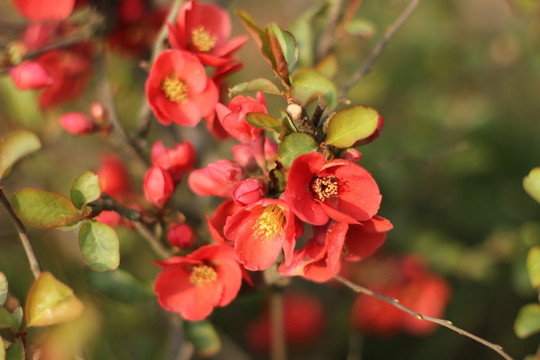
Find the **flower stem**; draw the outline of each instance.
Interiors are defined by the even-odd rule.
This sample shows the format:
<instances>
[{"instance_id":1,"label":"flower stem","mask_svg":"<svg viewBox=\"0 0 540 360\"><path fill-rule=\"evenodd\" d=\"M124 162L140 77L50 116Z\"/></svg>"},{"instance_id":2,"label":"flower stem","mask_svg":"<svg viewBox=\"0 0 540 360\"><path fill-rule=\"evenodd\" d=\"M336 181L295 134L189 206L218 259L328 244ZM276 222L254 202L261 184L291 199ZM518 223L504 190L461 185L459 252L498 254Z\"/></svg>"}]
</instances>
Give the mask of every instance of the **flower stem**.
<instances>
[{"instance_id":1,"label":"flower stem","mask_svg":"<svg viewBox=\"0 0 540 360\"><path fill-rule=\"evenodd\" d=\"M403 311L415 317L420 320L425 320L448 328L459 334L467 337L477 342L478 342L500 354L504 359L513 360L503 349L501 346L490 342L473 334L453 325L450 321L421 314L406 307L399 303L397 299L391 298L375 292L352 282L338 275L333 278L358 293L378 298Z\"/></svg>"},{"instance_id":2,"label":"flower stem","mask_svg":"<svg viewBox=\"0 0 540 360\"><path fill-rule=\"evenodd\" d=\"M271 348L271 360L286 360L286 348L284 332L283 309L283 292L278 288L273 287L270 297L271 315L271 337L272 341Z\"/></svg>"}]
</instances>

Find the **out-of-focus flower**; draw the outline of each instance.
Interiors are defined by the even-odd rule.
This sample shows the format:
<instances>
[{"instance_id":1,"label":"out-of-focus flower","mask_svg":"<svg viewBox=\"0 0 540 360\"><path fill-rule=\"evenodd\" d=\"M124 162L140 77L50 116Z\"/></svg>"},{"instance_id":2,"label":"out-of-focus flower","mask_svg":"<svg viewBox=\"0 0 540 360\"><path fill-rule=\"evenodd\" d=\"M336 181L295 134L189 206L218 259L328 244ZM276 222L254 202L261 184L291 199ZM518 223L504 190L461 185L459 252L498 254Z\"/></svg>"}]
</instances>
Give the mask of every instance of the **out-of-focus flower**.
<instances>
[{"instance_id":1,"label":"out-of-focus flower","mask_svg":"<svg viewBox=\"0 0 540 360\"><path fill-rule=\"evenodd\" d=\"M233 98L227 106L220 103L216 104L216 112L220 122L224 129L234 138L243 143L249 143L261 137L264 133L262 129L255 127L247 122L245 118L246 114L252 112L263 113L267 114L266 103L263 93L258 92L256 99L239 95Z\"/></svg>"},{"instance_id":2,"label":"out-of-focus flower","mask_svg":"<svg viewBox=\"0 0 540 360\"><path fill-rule=\"evenodd\" d=\"M266 196L268 192L268 188L266 184L263 180L252 178L250 178L238 183L233 190L232 195L233 200L240 205L244 206L252 204L260 200Z\"/></svg>"},{"instance_id":3,"label":"out-of-focus flower","mask_svg":"<svg viewBox=\"0 0 540 360\"><path fill-rule=\"evenodd\" d=\"M53 83L53 79L39 63L31 61L25 61L17 66L8 68L8 71L11 78L16 87L21 90L33 89L37 89L51 85Z\"/></svg>"},{"instance_id":4,"label":"out-of-focus flower","mask_svg":"<svg viewBox=\"0 0 540 360\"><path fill-rule=\"evenodd\" d=\"M185 224L175 224L170 229L167 234L167 239L170 244L177 247L181 249L188 249L194 246L195 242L195 236L193 230L189 225Z\"/></svg>"},{"instance_id":5,"label":"out-of-focus flower","mask_svg":"<svg viewBox=\"0 0 540 360\"><path fill-rule=\"evenodd\" d=\"M177 256L164 261L156 262L162 268L156 280L154 289L158 296L158 300L162 307L169 311L180 313L184 319L191 321L202 320L208 316L216 306L226 306L235 298L241 286L242 270L235 258L234 249L226 245L205 245L185 257Z\"/></svg>"},{"instance_id":6,"label":"out-of-focus flower","mask_svg":"<svg viewBox=\"0 0 540 360\"><path fill-rule=\"evenodd\" d=\"M191 126L198 124L202 117L208 116L214 112L214 108L218 100L218 89L211 79L207 77L205 69L196 56L188 52L179 50L165 50L158 57L152 66L146 85L146 92L149 103L157 118L163 125L169 125L173 122L180 125Z\"/></svg>"},{"instance_id":7,"label":"out-of-focus flower","mask_svg":"<svg viewBox=\"0 0 540 360\"><path fill-rule=\"evenodd\" d=\"M133 193L133 189L128 171L122 159L115 155L105 155L101 162L101 166L96 171L99 181L101 192L107 194L117 200L123 200L130 197Z\"/></svg>"},{"instance_id":8,"label":"out-of-focus flower","mask_svg":"<svg viewBox=\"0 0 540 360\"><path fill-rule=\"evenodd\" d=\"M33 21L55 21L62 20L68 17L71 13L75 4L75 0L58 0L54 2L54 4L47 0L12 0L15 6L23 16Z\"/></svg>"},{"instance_id":9,"label":"out-of-focus flower","mask_svg":"<svg viewBox=\"0 0 540 360\"><path fill-rule=\"evenodd\" d=\"M308 223L315 225L324 225L331 218L339 222L357 224L361 221L367 221L377 213L381 200L379 189L374 179L364 168L347 160L339 159L327 162L321 153L311 152L299 156L294 160L289 171L287 185L282 198L290 204L296 216Z\"/></svg>"},{"instance_id":10,"label":"out-of-focus flower","mask_svg":"<svg viewBox=\"0 0 540 360\"><path fill-rule=\"evenodd\" d=\"M236 184L244 179L245 175L241 166L237 163L233 161L222 159L208 165L204 168L195 170L189 175L188 184L191 190L198 195L205 196L209 196L230 197L233 189Z\"/></svg>"},{"instance_id":11,"label":"out-of-focus flower","mask_svg":"<svg viewBox=\"0 0 540 360\"><path fill-rule=\"evenodd\" d=\"M61 117L60 122L63 128L68 132L74 135L87 135L93 133L96 129L96 125L92 119L88 115L76 112L71 112L66 114Z\"/></svg>"},{"instance_id":12,"label":"out-of-focus flower","mask_svg":"<svg viewBox=\"0 0 540 360\"><path fill-rule=\"evenodd\" d=\"M151 159L152 165L161 167L170 173L175 183L179 182L183 176L193 168L195 161L195 149L189 141L184 141L183 143L179 144L172 148L166 148L160 140L154 143L151 152Z\"/></svg>"},{"instance_id":13,"label":"out-of-focus flower","mask_svg":"<svg viewBox=\"0 0 540 360\"><path fill-rule=\"evenodd\" d=\"M162 208L168 202L174 191L175 186L172 178L168 171L155 166L149 169L145 177L143 187L144 193L147 200L158 208Z\"/></svg>"}]
</instances>

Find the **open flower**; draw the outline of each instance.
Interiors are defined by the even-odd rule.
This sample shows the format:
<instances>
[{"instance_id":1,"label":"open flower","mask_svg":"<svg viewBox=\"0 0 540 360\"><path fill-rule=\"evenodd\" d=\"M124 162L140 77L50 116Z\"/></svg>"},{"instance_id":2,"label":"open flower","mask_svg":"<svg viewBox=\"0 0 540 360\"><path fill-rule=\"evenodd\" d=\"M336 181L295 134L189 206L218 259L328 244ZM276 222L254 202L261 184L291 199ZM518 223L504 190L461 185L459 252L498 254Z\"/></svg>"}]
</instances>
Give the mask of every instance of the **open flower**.
<instances>
[{"instance_id":1,"label":"open flower","mask_svg":"<svg viewBox=\"0 0 540 360\"><path fill-rule=\"evenodd\" d=\"M246 114L252 112L263 113L267 113L265 98L260 91L257 95L256 99L239 95L235 97L229 102L228 106L218 103L216 106L216 113L223 128L234 138L243 143L249 143L261 137L264 132L262 129L255 127L247 122L245 118Z\"/></svg>"},{"instance_id":2,"label":"open flower","mask_svg":"<svg viewBox=\"0 0 540 360\"><path fill-rule=\"evenodd\" d=\"M163 308L170 311L180 313L185 320L196 321L202 320L208 316L216 306L226 306L235 298L241 286L242 270L235 258L233 247L224 245L205 245L185 257L177 256L164 261L155 262L162 267L157 277L154 289L158 296L158 301Z\"/></svg>"},{"instance_id":3,"label":"open flower","mask_svg":"<svg viewBox=\"0 0 540 360\"><path fill-rule=\"evenodd\" d=\"M188 172L193 168L195 161L195 149L192 144L188 141L178 144L173 148L166 148L161 141L156 141L152 147L151 154L151 159L152 165L161 167L169 172L176 184L181 180L182 176Z\"/></svg>"},{"instance_id":4,"label":"open flower","mask_svg":"<svg viewBox=\"0 0 540 360\"><path fill-rule=\"evenodd\" d=\"M371 219L377 212L382 198L375 180L364 168L352 162L342 159L337 159L327 163L323 154L315 152L311 152L299 156L294 160L289 171L287 185L282 198L290 205L294 212L301 220L314 225L324 225L331 218L339 222L354 224Z\"/></svg>"},{"instance_id":5,"label":"open flower","mask_svg":"<svg viewBox=\"0 0 540 360\"><path fill-rule=\"evenodd\" d=\"M243 169L239 164L233 161L225 159L221 159L213 163L209 164L204 168L195 170L188 176L188 184L191 190L195 193L202 196L207 196L230 197L234 187L241 181L244 180L245 176Z\"/></svg>"},{"instance_id":6,"label":"open flower","mask_svg":"<svg viewBox=\"0 0 540 360\"><path fill-rule=\"evenodd\" d=\"M163 125L169 125L173 122L186 126L195 126L204 117L212 114L218 99L218 89L211 79L207 77L204 67L195 55L185 51L177 50L165 50L158 56L151 69L146 84L146 92L149 103L157 118Z\"/></svg>"}]
</instances>

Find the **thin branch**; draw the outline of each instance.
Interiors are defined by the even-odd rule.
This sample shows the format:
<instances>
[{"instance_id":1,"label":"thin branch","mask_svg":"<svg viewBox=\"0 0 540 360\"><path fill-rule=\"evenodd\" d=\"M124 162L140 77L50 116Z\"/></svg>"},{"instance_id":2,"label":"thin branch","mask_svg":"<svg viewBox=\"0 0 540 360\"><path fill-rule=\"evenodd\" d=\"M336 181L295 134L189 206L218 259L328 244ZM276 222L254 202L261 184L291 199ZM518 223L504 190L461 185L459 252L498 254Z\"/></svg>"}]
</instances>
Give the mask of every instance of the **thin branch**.
<instances>
[{"instance_id":1,"label":"thin branch","mask_svg":"<svg viewBox=\"0 0 540 360\"><path fill-rule=\"evenodd\" d=\"M13 222L18 233L20 239L23 246L33 274L35 279L39 277L41 273L41 268L29 239L27 232L23 224L18 218L15 213L9 201L5 195L3 191L3 187L0 185L0 201L10 216Z\"/></svg>"},{"instance_id":2,"label":"thin branch","mask_svg":"<svg viewBox=\"0 0 540 360\"><path fill-rule=\"evenodd\" d=\"M137 231L147 242L155 253L157 255L162 259L166 259L171 257L172 255L171 251L169 251L147 226L147 225L143 223L138 221L134 221L133 223Z\"/></svg>"},{"instance_id":3,"label":"thin branch","mask_svg":"<svg viewBox=\"0 0 540 360\"><path fill-rule=\"evenodd\" d=\"M270 297L271 329L271 338L272 342L271 355L271 360L286 360L286 345L284 336L283 305L283 292L278 288L273 287Z\"/></svg>"},{"instance_id":4,"label":"thin branch","mask_svg":"<svg viewBox=\"0 0 540 360\"><path fill-rule=\"evenodd\" d=\"M317 60L322 59L328 52L331 46L334 41L335 31L338 20L344 0L337 0L333 5L330 11L328 23L317 48Z\"/></svg>"},{"instance_id":5,"label":"thin branch","mask_svg":"<svg viewBox=\"0 0 540 360\"><path fill-rule=\"evenodd\" d=\"M503 349L500 345L495 344L481 338L454 325L450 321L421 314L406 307L399 303L398 300L380 294L356 284L340 276L335 276L334 279L335 279L348 287L357 293L363 294L378 298L403 311L415 317L420 320L424 320L443 326L452 330L459 334L467 337L493 350L499 354L504 358L508 360L513 360Z\"/></svg>"},{"instance_id":6,"label":"thin branch","mask_svg":"<svg viewBox=\"0 0 540 360\"><path fill-rule=\"evenodd\" d=\"M350 79L340 90L339 97L343 97L347 91L359 81L371 68L376 59L377 59L388 42L392 37L404 24L414 11L421 0L412 0L396 20L386 31L383 37L376 45L362 66L354 73Z\"/></svg>"}]
</instances>

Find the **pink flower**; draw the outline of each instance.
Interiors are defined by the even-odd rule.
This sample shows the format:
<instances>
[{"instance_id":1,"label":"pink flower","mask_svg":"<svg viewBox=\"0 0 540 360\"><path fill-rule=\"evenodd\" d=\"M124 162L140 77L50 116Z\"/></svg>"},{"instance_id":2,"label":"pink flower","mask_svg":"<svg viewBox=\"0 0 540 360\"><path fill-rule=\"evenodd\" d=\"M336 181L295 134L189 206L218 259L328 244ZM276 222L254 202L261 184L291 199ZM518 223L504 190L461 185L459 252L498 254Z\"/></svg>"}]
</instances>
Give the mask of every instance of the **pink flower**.
<instances>
[{"instance_id":1,"label":"pink flower","mask_svg":"<svg viewBox=\"0 0 540 360\"><path fill-rule=\"evenodd\" d=\"M33 21L55 21L62 20L68 17L71 13L75 4L75 0L59 0L52 3L47 0L13 0L16 7L23 16Z\"/></svg>"},{"instance_id":2,"label":"pink flower","mask_svg":"<svg viewBox=\"0 0 540 360\"><path fill-rule=\"evenodd\" d=\"M148 201L159 208L163 208L174 192L174 182L169 172L159 167L155 166L149 169L145 177L143 187L145 196Z\"/></svg>"},{"instance_id":3,"label":"pink flower","mask_svg":"<svg viewBox=\"0 0 540 360\"><path fill-rule=\"evenodd\" d=\"M224 245L205 245L185 257L177 256L164 261L155 262L162 267L156 280L154 289L158 296L158 301L163 308L169 311L180 313L184 319L191 321L202 320L208 316L216 306L222 307L228 305L236 296L241 286L242 272L241 267L235 259L234 251L232 247Z\"/></svg>"},{"instance_id":4,"label":"pink flower","mask_svg":"<svg viewBox=\"0 0 540 360\"><path fill-rule=\"evenodd\" d=\"M39 63L30 61L24 61L19 65L8 69L9 74L16 87L21 90L33 89L37 89L51 85L53 83L53 79Z\"/></svg>"},{"instance_id":5,"label":"pink flower","mask_svg":"<svg viewBox=\"0 0 540 360\"><path fill-rule=\"evenodd\" d=\"M165 50L158 56L151 69L146 84L146 92L149 103L159 121L165 125L169 125L173 122L180 125L189 126L195 126L204 117L212 114L218 99L218 90L212 80L208 78L202 65L195 55L185 51L177 50Z\"/></svg>"},{"instance_id":6,"label":"pink flower","mask_svg":"<svg viewBox=\"0 0 540 360\"><path fill-rule=\"evenodd\" d=\"M254 203L260 200L266 196L268 192L268 188L265 182L259 179L250 178L238 183L233 190L232 195L233 200L238 204L242 206L246 206Z\"/></svg>"},{"instance_id":7,"label":"pink flower","mask_svg":"<svg viewBox=\"0 0 540 360\"><path fill-rule=\"evenodd\" d=\"M93 133L96 129L96 125L91 118L87 115L80 113L75 112L71 112L66 114L61 117L60 122L63 128L68 132L74 135L85 135Z\"/></svg>"},{"instance_id":8,"label":"pink flower","mask_svg":"<svg viewBox=\"0 0 540 360\"><path fill-rule=\"evenodd\" d=\"M337 159L327 163L323 155L316 152L311 152L299 156L294 160L289 171L287 185L282 198L289 203L295 213L301 220L314 225L324 225L331 218L339 222L354 224L371 219L378 211L381 200L379 189L374 179L364 168L347 160Z\"/></svg>"},{"instance_id":9,"label":"pink flower","mask_svg":"<svg viewBox=\"0 0 540 360\"><path fill-rule=\"evenodd\" d=\"M238 182L243 180L245 176L242 167L237 163L226 159L222 159L208 165L206 168L195 170L189 175L188 184L191 190L195 193L202 196L209 196L230 197L234 187Z\"/></svg>"},{"instance_id":10,"label":"pink flower","mask_svg":"<svg viewBox=\"0 0 540 360\"><path fill-rule=\"evenodd\" d=\"M259 92L256 99L239 95L233 98L227 106L220 103L216 104L216 112L220 122L224 129L234 138L243 143L249 143L261 137L264 133L262 129L255 127L247 122L245 118L246 114L252 112L267 113L266 102L263 94Z\"/></svg>"},{"instance_id":11,"label":"pink flower","mask_svg":"<svg viewBox=\"0 0 540 360\"><path fill-rule=\"evenodd\" d=\"M224 229L225 237L233 241L238 261L243 264L246 269L255 271L266 269L276 261L283 248L286 264L291 262L297 236L297 230L294 217L287 203L276 199L262 199L261 201L243 208L227 219Z\"/></svg>"},{"instance_id":12,"label":"pink flower","mask_svg":"<svg viewBox=\"0 0 540 360\"><path fill-rule=\"evenodd\" d=\"M154 143L151 152L151 161L153 166L158 166L168 171L171 175L175 183L177 183L181 180L182 176L188 172L193 168L195 161L195 149L192 144L188 141L178 144L173 148L165 148L161 140Z\"/></svg>"},{"instance_id":13,"label":"pink flower","mask_svg":"<svg viewBox=\"0 0 540 360\"><path fill-rule=\"evenodd\" d=\"M195 245L195 238L193 230L189 225L185 224L176 224L167 232L167 239L169 243L173 246L179 247L181 249L189 249Z\"/></svg>"}]
</instances>

